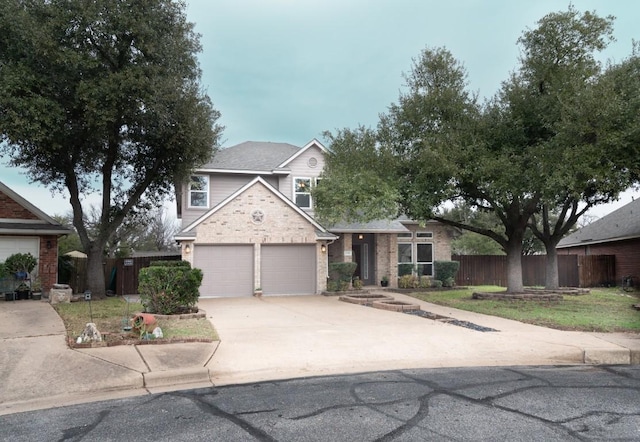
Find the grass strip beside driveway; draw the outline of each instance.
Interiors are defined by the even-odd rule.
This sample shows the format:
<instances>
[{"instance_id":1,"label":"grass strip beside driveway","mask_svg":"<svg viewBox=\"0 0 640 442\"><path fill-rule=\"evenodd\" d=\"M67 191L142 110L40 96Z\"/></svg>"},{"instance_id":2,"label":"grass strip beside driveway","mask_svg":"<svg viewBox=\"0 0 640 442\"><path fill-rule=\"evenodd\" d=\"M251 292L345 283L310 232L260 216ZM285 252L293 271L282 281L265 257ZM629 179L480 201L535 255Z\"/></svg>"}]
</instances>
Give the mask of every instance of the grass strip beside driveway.
<instances>
[{"instance_id":1,"label":"grass strip beside driveway","mask_svg":"<svg viewBox=\"0 0 640 442\"><path fill-rule=\"evenodd\" d=\"M618 288L593 288L589 294L577 295L563 295L564 300L559 302L526 301L522 300L474 300L471 295L475 292L491 292L504 291L505 287L489 286L480 286L451 290L419 292L410 293L410 296L431 303L478 313L486 314L550 328L564 330L598 332L640 332L640 312L632 308L640 299L637 292L625 292Z\"/></svg>"},{"instance_id":2,"label":"grass strip beside driveway","mask_svg":"<svg viewBox=\"0 0 640 442\"><path fill-rule=\"evenodd\" d=\"M130 320L136 312L143 312L143 306L137 302L128 303L121 297L114 297L91 301L81 301L64 304L54 304L54 308L64 322L68 337L74 339L82 333L87 323L94 322L101 333L106 333L113 336L117 336L121 339L126 337L133 339L139 338L139 334L133 331L124 331L124 326L131 326ZM185 339L204 339L214 341L220 339L210 321L205 318L199 319L158 319L158 326L162 329L164 338L168 340Z\"/></svg>"}]
</instances>

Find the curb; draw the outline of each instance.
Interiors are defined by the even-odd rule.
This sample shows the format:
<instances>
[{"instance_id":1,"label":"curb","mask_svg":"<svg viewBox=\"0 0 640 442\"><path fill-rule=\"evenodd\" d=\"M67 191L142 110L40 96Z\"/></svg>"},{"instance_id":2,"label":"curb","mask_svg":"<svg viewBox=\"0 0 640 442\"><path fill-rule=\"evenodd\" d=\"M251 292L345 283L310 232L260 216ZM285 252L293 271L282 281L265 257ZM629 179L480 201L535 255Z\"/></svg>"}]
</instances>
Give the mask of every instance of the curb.
<instances>
[{"instance_id":1,"label":"curb","mask_svg":"<svg viewBox=\"0 0 640 442\"><path fill-rule=\"evenodd\" d=\"M636 358L632 357L634 352L626 348L613 349L595 348L584 348L584 363L592 365L628 365L632 364L633 359L637 359L638 354L635 354Z\"/></svg>"},{"instance_id":2,"label":"curb","mask_svg":"<svg viewBox=\"0 0 640 442\"><path fill-rule=\"evenodd\" d=\"M185 384L212 383L208 368L204 367L189 367L191 368L186 368L167 371L162 371L142 373L144 388L152 388L174 386Z\"/></svg>"}]
</instances>

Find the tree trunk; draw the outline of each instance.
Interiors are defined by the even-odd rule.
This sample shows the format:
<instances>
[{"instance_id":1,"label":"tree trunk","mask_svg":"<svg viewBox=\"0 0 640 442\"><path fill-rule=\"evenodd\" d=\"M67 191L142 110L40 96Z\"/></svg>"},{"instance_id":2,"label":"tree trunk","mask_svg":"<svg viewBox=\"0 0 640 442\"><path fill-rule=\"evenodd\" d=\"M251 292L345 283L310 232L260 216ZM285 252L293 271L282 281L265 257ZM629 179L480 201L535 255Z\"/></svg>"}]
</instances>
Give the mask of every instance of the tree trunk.
<instances>
[{"instance_id":1,"label":"tree trunk","mask_svg":"<svg viewBox=\"0 0 640 442\"><path fill-rule=\"evenodd\" d=\"M513 241L508 244L507 253L507 293L522 293L524 290L522 274L522 242Z\"/></svg>"},{"instance_id":2,"label":"tree trunk","mask_svg":"<svg viewBox=\"0 0 640 442\"><path fill-rule=\"evenodd\" d=\"M105 297L106 293L103 259L103 249L93 244L92 245L87 254L88 259L87 264L87 288L91 291L92 296L100 298Z\"/></svg>"},{"instance_id":3,"label":"tree trunk","mask_svg":"<svg viewBox=\"0 0 640 442\"><path fill-rule=\"evenodd\" d=\"M555 290L559 288L558 258L557 253L556 246L559 241L552 241L551 243L545 244L546 252L546 264L545 285L545 289L550 290Z\"/></svg>"}]
</instances>

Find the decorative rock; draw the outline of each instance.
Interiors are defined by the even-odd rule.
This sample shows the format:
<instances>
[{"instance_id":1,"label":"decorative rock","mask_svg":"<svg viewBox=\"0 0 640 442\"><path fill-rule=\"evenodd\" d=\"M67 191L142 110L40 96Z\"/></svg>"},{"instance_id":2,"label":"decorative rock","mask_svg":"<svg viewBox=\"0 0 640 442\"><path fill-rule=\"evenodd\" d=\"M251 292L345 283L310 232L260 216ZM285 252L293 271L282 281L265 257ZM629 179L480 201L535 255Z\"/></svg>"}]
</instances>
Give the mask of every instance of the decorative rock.
<instances>
[{"instance_id":1,"label":"decorative rock","mask_svg":"<svg viewBox=\"0 0 640 442\"><path fill-rule=\"evenodd\" d=\"M95 323L87 323L80 337L82 340L82 342L102 342L102 336Z\"/></svg>"},{"instance_id":2,"label":"decorative rock","mask_svg":"<svg viewBox=\"0 0 640 442\"><path fill-rule=\"evenodd\" d=\"M54 284L52 288L49 293L50 304L65 303L70 303L72 296L72 290L69 285L63 284Z\"/></svg>"},{"instance_id":3,"label":"decorative rock","mask_svg":"<svg viewBox=\"0 0 640 442\"><path fill-rule=\"evenodd\" d=\"M158 339L163 338L163 333L161 328L159 327L155 327L157 328L154 328L153 332L152 332L155 337L156 338Z\"/></svg>"}]
</instances>

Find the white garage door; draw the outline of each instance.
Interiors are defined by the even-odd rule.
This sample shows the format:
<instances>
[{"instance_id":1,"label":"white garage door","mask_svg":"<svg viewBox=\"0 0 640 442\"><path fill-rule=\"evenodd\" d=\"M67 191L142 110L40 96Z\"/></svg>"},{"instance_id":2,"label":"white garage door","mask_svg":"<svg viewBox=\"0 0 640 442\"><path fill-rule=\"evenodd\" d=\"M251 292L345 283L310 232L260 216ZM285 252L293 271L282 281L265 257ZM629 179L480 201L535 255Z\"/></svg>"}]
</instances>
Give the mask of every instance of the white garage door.
<instances>
[{"instance_id":1,"label":"white garage door","mask_svg":"<svg viewBox=\"0 0 640 442\"><path fill-rule=\"evenodd\" d=\"M39 258L39 237L0 237L0 262L5 261L8 256L17 253L31 253L34 257Z\"/></svg>"},{"instance_id":2,"label":"white garage door","mask_svg":"<svg viewBox=\"0 0 640 442\"><path fill-rule=\"evenodd\" d=\"M203 280L200 290L201 297L210 297L249 296L253 295L254 256L253 245L195 245L194 250L194 267L199 268L203 271Z\"/></svg>"},{"instance_id":3,"label":"white garage door","mask_svg":"<svg viewBox=\"0 0 640 442\"><path fill-rule=\"evenodd\" d=\"M316 294L316 245L263 245L261 249L261 281L264 294Z\"/></svg>"}]
</instances>

